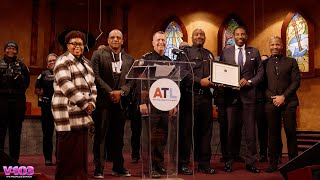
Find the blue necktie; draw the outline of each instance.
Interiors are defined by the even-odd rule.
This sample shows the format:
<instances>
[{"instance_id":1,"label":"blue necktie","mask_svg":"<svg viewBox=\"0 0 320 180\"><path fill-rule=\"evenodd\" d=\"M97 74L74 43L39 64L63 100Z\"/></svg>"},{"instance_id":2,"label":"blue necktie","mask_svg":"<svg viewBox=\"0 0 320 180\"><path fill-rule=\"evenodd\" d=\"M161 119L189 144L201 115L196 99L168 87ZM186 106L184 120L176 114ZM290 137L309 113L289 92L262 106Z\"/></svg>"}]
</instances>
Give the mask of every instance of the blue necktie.
<instances>
[{"instance_id":1,"label":"blue necktie","mask_svg":"<svg viewBox=\"0 0 320 180\"><path fill-rule=\"evenodd\" d=\"M238 65L240 66L240 70L244 69L243 68L243 59L242 48L239 48L238 61Z\"/></svg>"}]
</instances>

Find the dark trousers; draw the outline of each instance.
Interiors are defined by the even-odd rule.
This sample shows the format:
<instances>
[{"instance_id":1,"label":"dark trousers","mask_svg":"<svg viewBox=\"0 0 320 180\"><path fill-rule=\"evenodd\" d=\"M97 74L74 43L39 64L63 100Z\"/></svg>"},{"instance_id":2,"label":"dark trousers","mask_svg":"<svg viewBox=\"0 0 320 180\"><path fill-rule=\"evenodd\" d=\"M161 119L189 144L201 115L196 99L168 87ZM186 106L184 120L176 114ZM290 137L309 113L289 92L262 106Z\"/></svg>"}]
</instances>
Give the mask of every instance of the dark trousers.
<instances>
[{"instance_id":1,"label":"dark trousers","mask_svg":"<svg viewBox=\"0 0 320 180\"><path fill-rule=\"evenodd\" d=\"M51 106L49 105L42 105L41 108L41 118L43 137L43 150L44 156L46 160L52 160L53 142L54 125L53 114L52 116Z\"/></svg>"},{"instance_id":2,"label":"dark trousers","mask_svg":"<svg viewBox=\"0 0 320 180\"><path fill-rule=\"evenodd\" d=\"M213 125L212 99L212 95L208 92L204 94L197 94L195 93L193 97L191 92L182 92L182 96L180 102L180 109L179 132L179 165L189 165L190 161L191 146L194 146L193 152L195 152L194 149L197 149L198 155L199 166L205 168L210 166L211 154L211 145L210 147ZM194 99L194 106L192 105L192 97ZM194 121L191 119L194 114ZM194 138L194 144L192 143Z\"/></svg>"},{"instance_id":3,"label":"dark trousers","mask_svg":"<svg viewBox=\"0 0 320 180\"><path fill-rule=\"evenodd\" d=\"M157 166L163 166L164 164L164 151L166 147L167 143L168 135L168 120L169 116L168 112L164 112L156 109L153 106L151 109L151 116L146 116L142 117L143 123L145 123L147 132L146 130L146 135L144 135L144 143L147 143L147 149L151 149L151 154L152 166L153 168ZM149 153L146 157L150 157Z\"/></svg>"},{"instance_id":4,"label":"dark trousers","mask_svg":"<svg viewBox=\"0 0 320 180\"><path fill-rule=\"evenodd\" d=\"M287 144L289 160L290 160L297 156L298 154L297 140L296 133L296 111L297 107L290 107L286 106L276 107L272 104L268 102L265 107L266 109L266 118L268 119L269 133L269 142L270 162L274 165L280 156L279 152L283 151L282 150L281 133L281 120L283 120L284 129L286 134L287 140Z\"/></svg>"},{"instance_id":5,"label":"dark trousers","mask_svg":"<svg viewBox=\"0 0 320 180\"><path fill-rule=\"evenodd\" d=\"M24 119L26 107L26 102L25 95L18 95L7 94L3 95L0 95L0 149L4 151L4 146L7 129L9 130L9 154L13 159L17 161L19 160L20 150L20 141L21 137L22 123Z\"/></svg>"},{"instance_id":6,"label":"dark trousers","mask_svg":"<svg viewBox=\"0 0 320 180\"><path fill-rule=\"evenodd\" d=\"M221 152L222 156L225 160L228 159L227 143L228 137L228 124L227 117L226 106L223 104L218 104L218 118L219 126L220 136ZM240 156L240 152L242 136L241 130L238 135L236 137L237 139L233 148L234 150L234 155L236 156Z\"/></svg>"},{"instance_id":7,"label":"dark trousers","mask_svg":"<svg viewBox=\"0 0 320 180\"><path fill-rule=\"evenodd\" d=\"M141 118L141 114L139 110L135 110L132 115L131 118L131 133L132 131L131 140L131 144L132 152L131 157L134 158L140 158L140 152L141 140L140 142L142 126Z\"/></svg>"},{"instance_id":8,"label":"dark trousers","mask_svg":"<svg viewBox=\"0 0 320 180\"><path fill-rule=\"evenodd\" d=\"M124 145L123 140L125 121L124 115L121 109L119 104L113 104L112 107L104 108L97 108L93 113L93 119L95 123L95 131L93 151L94 155L94 163L97 168L103 168L106 160L106 146L107 142L110 143L110 154L108 151L108 156L110 155L111 159L113 162L113 168L119 168L123 167L124 160L122 152L123 146Z\"/></svg>"},{"instance_id":9,"label":"dark trousers","mask_svg":"<svg viewBox=\"0 0 320 180\"><path fill-rule=\"evenodd\" d=\"M256 144L256 132L255 109L255 104L244 104L239 100L234 104L229 104L227 107L228 132L227 148L228 152L228 162L232 163L237 152L237 148L239 142L238 137L241 133L242 128L244 128L245 136L244 134L246 145L246 149L245 164L251 164L255 163L256 159L255 157L257 153Z\"/></svg>"},{"instance_id":10,"label":"dark trousers","mask_svg":"<svg viewBox=\"0 0 320 180\"><path fill-rule=\"evenodd\" d=\"M217 104L218 110L218 117L219 127L220 135L221 153L223 158L227 158L228 153L227 152L227 124L226 113L226 109L224 105L225 104Z\"/></svg>"},{"instance_id":11,"label":"dark trousers","mask_svg":"<svg viewBox=\"0 0 320 180\"><path fill-rule=\"evenodd\" d=\"M56 165L56 169L55 180L88 180L88 130L89 129L85 128L77 129L71 129L71 131L62 131L58 132L59 134L57 149Z\"/></svg>"},{"instance_id":12,"label":"dark trousers","mask_svg":"<svg viewBox=\"0 0 320 180\"><path fill-rule=\"evenodd\" d=\"M259 149L259 155L267 157L268 141L268 124L267 119L265 116L265 103L262 99L261 101L257 101L256 108L256 116L258 131Z\"/></svg>"}]
</instances>

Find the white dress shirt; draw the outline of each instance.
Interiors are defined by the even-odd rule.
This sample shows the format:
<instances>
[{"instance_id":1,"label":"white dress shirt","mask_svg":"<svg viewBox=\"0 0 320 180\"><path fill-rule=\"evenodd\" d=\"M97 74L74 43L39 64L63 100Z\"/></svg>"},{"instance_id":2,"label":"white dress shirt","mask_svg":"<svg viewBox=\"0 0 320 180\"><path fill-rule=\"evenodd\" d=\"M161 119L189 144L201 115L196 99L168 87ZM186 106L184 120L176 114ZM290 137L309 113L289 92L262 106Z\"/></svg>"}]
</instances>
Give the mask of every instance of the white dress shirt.
<instances>
[{"instance_id":1,"label":"white dress shirt","mask_svg":"<svg viewBox=\"0 0 320 180\"><path fill-rule=\"evenodd\" d=\"M241 46L243 47L240 47L235 44L235 61L238 66L239 64L238 65L238 60L239 50L240 52L239 48L242 48L243 60L243 67L246 61L246 58L245 45Z\"/></svg>"}]
</instances>

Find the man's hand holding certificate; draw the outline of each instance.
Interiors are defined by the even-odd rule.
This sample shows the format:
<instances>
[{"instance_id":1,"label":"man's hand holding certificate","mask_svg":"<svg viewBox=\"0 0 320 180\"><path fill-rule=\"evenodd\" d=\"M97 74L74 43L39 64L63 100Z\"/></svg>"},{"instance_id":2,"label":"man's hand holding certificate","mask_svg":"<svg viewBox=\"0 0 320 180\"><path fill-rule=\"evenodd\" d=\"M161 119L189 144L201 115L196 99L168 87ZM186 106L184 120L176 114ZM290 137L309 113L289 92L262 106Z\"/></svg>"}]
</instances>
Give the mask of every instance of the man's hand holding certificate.
<instances>
[{"instance_id":1,"label":"man's hand holding certificate","mask_svg":"<svg viewBox=\"0 0 320 180\"><path fill-rule=\"evenodd\" d=\"M245 85L246 83L245 81L241 81L240 78L240 69L238 65L233 65L220 62L216 61L212 61L211 68L211 81L216 84L222 84L225 86L233 87L238 88L241 86L242 87L241 83L242 84Z\"/></svg>"}]
</instances>

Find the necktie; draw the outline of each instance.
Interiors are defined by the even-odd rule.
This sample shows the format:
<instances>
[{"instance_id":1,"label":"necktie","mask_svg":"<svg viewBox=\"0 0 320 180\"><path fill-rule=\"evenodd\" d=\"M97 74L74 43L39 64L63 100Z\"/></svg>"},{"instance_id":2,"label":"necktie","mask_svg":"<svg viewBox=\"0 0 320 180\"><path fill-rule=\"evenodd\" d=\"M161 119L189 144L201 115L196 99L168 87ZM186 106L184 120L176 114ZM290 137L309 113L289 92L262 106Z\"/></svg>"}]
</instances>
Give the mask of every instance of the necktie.
<instances>
[{"instance_id":1,"label":"necktie","mask_svg":"<svg viewBox=\"0 0 320 180\"><path fill-rule=\"evenodd\" d=\"M243 59L242 48L239 48L238 61L238 65L240 66L240 70L244 69L243 68Z\"/></svg>"}]
</instances>

